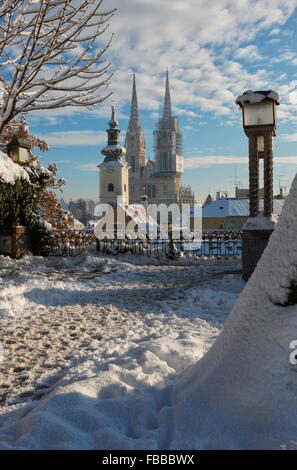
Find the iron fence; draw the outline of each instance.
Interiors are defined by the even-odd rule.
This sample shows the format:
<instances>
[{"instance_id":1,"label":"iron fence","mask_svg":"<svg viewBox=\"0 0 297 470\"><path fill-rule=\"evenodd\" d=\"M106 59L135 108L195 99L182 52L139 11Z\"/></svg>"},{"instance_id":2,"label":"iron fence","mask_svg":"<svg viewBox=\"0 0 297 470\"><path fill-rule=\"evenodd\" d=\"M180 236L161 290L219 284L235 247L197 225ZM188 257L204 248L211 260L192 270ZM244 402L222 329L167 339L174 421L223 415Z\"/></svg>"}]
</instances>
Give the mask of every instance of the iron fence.
<instances>
[{"instance_id":1,"label":"iron fence","mask_svg":"<svg viewBox=\"0 0 297 470\"><path fill-rule=\"evenodd\" d=\"M51 231L51 243L50 254L54 255L67 256L74 256L86 250L88 247L96 245L96 239L93 230L86 230L64 229L57 230Z\"/></svg>"},{"instance_id":2,"label":"iron fence","mask_svg":"<svg viewBox=\"0 0 297 470\"><path fill-rule=\"evenodd\" d=\"M199 239L195 239L173 238L171 232L166 240L158 237L154 239L146 238L134 238L132 235L121 238L111 237L98 241L95 236L93 230L82 230L65 229L52 231L52 247L50 251L51 255L70 256L74 256L84 251L91 246L96 246L96 251L106 254L130 253L137 255L178 257L181 253L189 257L194 255L200 258L221 258L230 259L241 258L242 252L242 231L203 231Z\"/></svg>"},{"instance_id":3,"label":"iron fence","mask_svg":"<svg viewBox=\"0 0 297 470\"><path fill-rule=\"evenodd\" d=\"M235 231L229 232L223 231L204 231L199 239L184 239L181 237L177 239L170 236L166 239L151 239L147 238L143 239L139 239L131 237L107 239L97 241L97 251L108 254L127 253L151 256L161 256L176 257L182 254L189 257L194 255L200 258L221 258L230 259L241 258L242 253L241 236L241 231Z\"/></svg>"}]
</instances>

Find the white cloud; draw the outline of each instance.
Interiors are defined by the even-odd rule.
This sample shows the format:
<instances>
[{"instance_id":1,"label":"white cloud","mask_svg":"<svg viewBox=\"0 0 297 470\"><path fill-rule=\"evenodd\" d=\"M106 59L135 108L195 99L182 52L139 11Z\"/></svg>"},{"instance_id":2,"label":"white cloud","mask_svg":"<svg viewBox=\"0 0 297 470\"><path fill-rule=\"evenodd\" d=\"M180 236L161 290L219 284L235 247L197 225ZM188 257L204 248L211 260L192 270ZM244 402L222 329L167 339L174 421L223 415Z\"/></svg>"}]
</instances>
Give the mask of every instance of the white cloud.
<instances>
[{"instance_id":1,"label":"white cloud","mask_svg":"<svg viewBox=\"0 0 297 470\"><path fill-rule=\"evenodd\" d=\"M269 33L269 36L275 35L280 33L280 28L276 28L272 29Z\"/></svg>"},{"instance_id":2,"label":"white cloud","mask_svg":"<svg viewBox=\"0 0 297 470\"><path fill-rule=\"evenodd\" d=\"M212 156L204 156L185 158L184 161L184 165L185 169L201 168L202 167L207 168L216 165L235 164L233 163L242 164L248 164L248 157L228 156L220 156L214 155Z\"/></svg>"},{"instance_id":3,"label":"white cloud","mask_svg":"<svg viewBox=\"0 0 297 470\"><path fill-rule=\"evenodd\" d=\"M233 96L250 87L270 87L273 80L273 73L264 69L251 73L242 65L246 59L250 61L261 60L261 55L253 41L259 32L269 32L274 35L294 11L297 1L285 0L222 0L218 2L207 2L203 0L161 0L124 0L110 0L110 5L119 8L112 21L116 36L109 53L114 65L114 75L112 85L117 101L123 104L130 100L132 73L136 71L140 108L150 110L155 113L159 112L163 101L165 68L169 66L173 104L183 109L187 106L206 112L210 111L218 115L229 114L234 107ZM226 56L218 46L223 46ZM123 25L132 25L123 29Z\"/></svg>"},{"instance_id":4,"label":"white cloud","mask_svg":"<svg viewBox=\"0 0 297 470\"><path fill-rule=\"evenodd\" d=\"M294 133L290 134L282 134L279 136L279 140L281 141L290 142L297 142L297 133Z\"/></svg>"},{"instance_id":5,"label":"white cloud","mask_svg":"<svg viewBox=\"0 0 297 470\"><path fill-rule=\"evenodd\" d=\"M106 132L102 131L87 131L85 130L81 131L72 131L54 132L50 133L42 137L47 141L50 146L58 147L81 146L95 146L100 145L106 143L107 137Z\"/></svg>"},{"instance_id":6,"label":"white cloud","mask_svg":"<svg viewBox=\"0 0 297 470\"><path fill-rule=\"evenodd\" d=\"M247 88L278 88L279 82L269 65L270 60L264 62L262 68L250 71L246 66L248 62L259 62L262 57L254 42L258 33L276 35L292 14L297 5L297 0L223 0L213 2L199 0L108 0L108 8L116 7L117 11L111 21L109 32L115 31L115 37L105 59L112 61L113 76L110 89L117 104L120 119L121 111L131 98L132 74L136 71L139 107L151 111L153 118L160 117L164 94L165 70L169 68L173 104L178 114L182 114L187 107L192 113L210 112L217 116L231 115L234 111L234 97ZM54 116L75 116L83 110L71 109L53 110L49 115L54 124ZM109 115L109 107L104 104L95 108L94 116L105 117ZM97 45L105 44L109 33L101 38ZM291 60L285 56L280 60ZM295 62L295 55L290 59Z\"/></svg>"},{"instance_id":7,"label":"white cloud","mask_svg":"<svg viewBox=\"0 0 297 470\"><path fill-rule=\"evenodd\" d=\"M243 59L250 62L262 60L262 56L258 53L258 49L256 45L250 45L245 47L237 49L234 55L235 58L239 59Z\"/></svg>"},{"instance_id":8,"label":"white cloud","mask_svg":"<svg viewBox=\"0 0 297 470\"><path fill-rule=\"evenodd\" d=\"M291 156L287 157L276 157L274 158L274 162L278 164L288 164L297 165L297 156Z\"/></svg>"},{"instance_id":9,"label":"white cloud","mask_svg":"<svg viewBox=\"0 0 297 470\"><path fill-rule=\"evenodd\" d=\"M213 155L211 156L204 156L185 158L184 161L184 165L185 169L204 168L208 168L217 165L239 164L243 164L248 165L248 157L232 156L223 156ZM279 165L284 164L289 165L287 164L297 165L297 156L290 156L288 157L274 157L274 162Z\"/></svg>"},{"instance_id":10,"label":"white cloud","mask_svg":"<svg viewBox=\"0 0 297 470\"><path fill-rule=\"evenodd\" d=\"M77 168L82 171L90 171L94 172L94 171L98 172L99 170L97 166L97 164L90 163L90 164L79 165Z\"/></svg>"}]
</instances>

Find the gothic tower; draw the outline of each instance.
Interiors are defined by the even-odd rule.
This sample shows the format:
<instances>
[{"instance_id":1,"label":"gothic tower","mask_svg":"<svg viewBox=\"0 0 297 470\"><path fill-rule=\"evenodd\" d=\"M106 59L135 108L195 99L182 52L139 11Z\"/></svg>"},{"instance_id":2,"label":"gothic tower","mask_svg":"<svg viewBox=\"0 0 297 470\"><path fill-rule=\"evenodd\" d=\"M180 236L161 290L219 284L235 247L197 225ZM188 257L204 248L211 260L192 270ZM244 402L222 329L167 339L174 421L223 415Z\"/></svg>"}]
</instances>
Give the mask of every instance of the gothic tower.
<instances>
[{"instance_id":1,"label":"gothic tower","mask_svg":"<svg viewBox=\"0 0 297 470\"><path fill-rule=\"evenodd\" d=\"M159 121L154 132L155 146L156 172L161 173L176 173L180 175L183 173L182 138L182 133L178 127L178 118L172 115L171 99L170 94L168 69L167 71L166 76L166 83L163 116Z\"/></svg>"},{"instance_id":2,"label":"gothic tower","mask_svg":"<svg viewBox=\"0 0 297 470\"><path fill-rule=\"evenodd\" d=\"M145 158L146 157L145 140L139 116L137 96L135 74L133 77L133 87L131 109L129 126L126 135L125 146L127 151L126 154L126 160L130 168L130 176L133 178L141 176L146 163Z\"/></svg>"},{"instance_id":3,"label":"gothic tower","mask_svg":"<svg viewBox=\"0 0 297 470\"><path fill-rule=\"evenodd\" d=\"M108 139L107 146L103 148L101 152L105 157L104 161L100 164L98 166L100 170L100 203L110 204L114 207L117 203L127 205L129 204L129 180L128 173L129 167L124 158L126 152L125 148L121 147L119 138L120 132L118 125L119 124L115 117L115 107L112 105L112 114L110 122L109 120Z\"/></svg>"}]
</instances>

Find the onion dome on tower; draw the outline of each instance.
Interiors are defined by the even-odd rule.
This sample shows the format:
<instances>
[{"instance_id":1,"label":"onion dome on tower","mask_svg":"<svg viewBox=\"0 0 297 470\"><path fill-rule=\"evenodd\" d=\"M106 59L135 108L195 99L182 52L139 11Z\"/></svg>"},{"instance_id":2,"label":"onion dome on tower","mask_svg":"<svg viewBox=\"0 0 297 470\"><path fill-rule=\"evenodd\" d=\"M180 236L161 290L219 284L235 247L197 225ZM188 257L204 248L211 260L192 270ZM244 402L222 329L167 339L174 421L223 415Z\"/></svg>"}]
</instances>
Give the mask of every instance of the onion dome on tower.
<instances>
[{"instance_id":1,"label":"onion dome on tower","mask_svg":"<svg viewBox=\"0 0 297 470\"><path fill-rule=\"evenodd\" d=\"M120 140L119 136L121 131L118 126L119 124L115 117L115 106L112 106L112 112L111 119L109 122L109 129L107 129L108 137L108 141L107 146L102 149L101 152L105 157L104 161L124 161L124 157L126 153L126 149L120 145Z\"/></svg>"}]
</instances>

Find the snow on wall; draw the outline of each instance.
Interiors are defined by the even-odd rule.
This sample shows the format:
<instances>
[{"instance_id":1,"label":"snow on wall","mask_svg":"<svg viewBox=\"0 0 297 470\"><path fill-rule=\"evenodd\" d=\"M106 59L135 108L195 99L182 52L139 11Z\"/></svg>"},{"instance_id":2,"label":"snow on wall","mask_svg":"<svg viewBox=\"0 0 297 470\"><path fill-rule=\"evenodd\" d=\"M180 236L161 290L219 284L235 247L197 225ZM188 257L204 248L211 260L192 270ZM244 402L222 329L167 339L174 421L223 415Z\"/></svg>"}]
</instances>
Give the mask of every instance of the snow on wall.
<instances>
[{"instance_id":1,"label":"snow on wall","mask_svg":"<svg viewBox=\"0 0 297 470\"><path fill-rule=\"evenodd\" d=\"M175 386L173 392L175 432L171 444L171 448L219 448L246 449L297 448L297 422L296 418L297 384L297 367L290 364L291 342L297 339L297 305L284 307L277 304L287 302L290 282L296 278L297 254L296 236L297 228L297 176L296 176L278 223L266 249L255 271L235 305L221 333L208 353L193 367L184 372Z\"/></svg>"},{"instance_id":2,"label":"snow on wall","mask_svg":"<svg viewBox=\"0 0 297 470\"><path fill-rule=\"evenodd\" d=\"M29 181L29 177L27 172L19 165L13 162L8 155L1 151L0 152L0 179L5 182L8 183L13 183L15 182L17 178L23 179Z\"/></svg>"}]
</instances>

